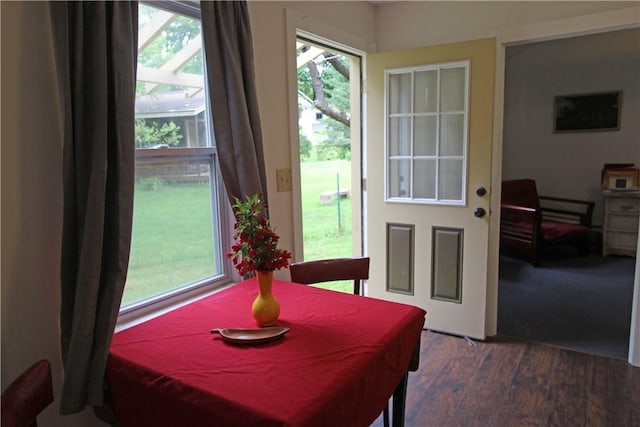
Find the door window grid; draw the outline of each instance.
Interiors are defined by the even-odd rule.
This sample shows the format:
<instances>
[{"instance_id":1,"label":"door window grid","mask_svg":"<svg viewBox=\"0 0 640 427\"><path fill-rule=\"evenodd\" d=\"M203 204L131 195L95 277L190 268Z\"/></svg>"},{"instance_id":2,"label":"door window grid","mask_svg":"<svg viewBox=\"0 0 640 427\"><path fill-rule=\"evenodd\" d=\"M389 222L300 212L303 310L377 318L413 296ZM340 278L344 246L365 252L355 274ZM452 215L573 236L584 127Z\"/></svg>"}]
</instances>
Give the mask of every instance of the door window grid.
<instances>
[{"instance_id":1,"label":"door window grid","mask_svg":"<svg viewBox=\"0 0 640 427\"><path fill-rule=\"evenodd\" d=\"M386 71L386 104L386 200L398 202L465 205L466 184L467 121L468 113L468 62L461 62Z\"/></svg>"}]
</instances>

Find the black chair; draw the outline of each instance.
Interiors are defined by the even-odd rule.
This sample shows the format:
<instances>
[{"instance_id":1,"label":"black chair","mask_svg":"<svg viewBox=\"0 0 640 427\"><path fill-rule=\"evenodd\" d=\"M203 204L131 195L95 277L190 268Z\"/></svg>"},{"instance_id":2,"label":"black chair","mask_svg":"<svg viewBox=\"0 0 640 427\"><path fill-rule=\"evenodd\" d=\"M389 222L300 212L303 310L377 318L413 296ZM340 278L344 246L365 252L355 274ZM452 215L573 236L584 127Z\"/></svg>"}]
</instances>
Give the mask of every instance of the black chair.
<instances>
[{"instance_id":1,"label":"black chair","mask_svg":"<svg viewBox=\"0 0 640 427\"><path fill-rule=\"evenodd\" d=\"M361 295L361 281L369 278L369 267L370 261L369 257L362 257L360 258L340 258L326 259L294 263L290 265L290 272L292 282L304 284L312 284L332 281L345 280L353 280L353 295ZM389 427L389 407L388 403L384 410L383 417L384 427Z\"/></svg>"},{"instance_id":2,"label":"black chair","mask_svg":"<svg viewBox=\"0 0 640 427\"><path fill-rule=\"evenodd\" d=\"M37 427L37 423L36 418L43 410L53 402L54 398L53 394L51 368L49 361L45 360L40 360L30 367L19 376L2 392L1 399L1 423L2 427Z\"/></svg>"}]
</instances>

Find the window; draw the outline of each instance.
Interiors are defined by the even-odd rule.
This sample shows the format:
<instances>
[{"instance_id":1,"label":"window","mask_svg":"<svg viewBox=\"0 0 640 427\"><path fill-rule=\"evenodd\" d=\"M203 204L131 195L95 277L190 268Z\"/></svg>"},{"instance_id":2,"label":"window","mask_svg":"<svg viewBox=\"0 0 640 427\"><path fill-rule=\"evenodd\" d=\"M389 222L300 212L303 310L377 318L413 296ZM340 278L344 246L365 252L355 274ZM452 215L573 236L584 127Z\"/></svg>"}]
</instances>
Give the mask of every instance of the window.
<instances>
[{"instance_id":1,"label":"window","mask_svg":"<svg viewBox=\"0 0 640 427\"><path fill-rule=\"evenodd\" d=\"M385 71L386 96L386 201L464 205L466 189L467 118L468 114L468 62L463 62Z\"/></svg>"},{"instance_id":2,"label":"window","mask_svg":"<svg viewBox=\"0 0 640 427\"><path fill-rule=\"evenodd\" d=\"M223 204L217 169L216 158L207 111L206 90L204 74L199 9L179 3L156 3L139 4L139 32L138 75L136 99L136 177L131 255L121 314L198 287L220 284L226 279L224 266L223 245L226 241L220 230L228 230L228 223L221 213Z\"/></svg>"}]
</instances>

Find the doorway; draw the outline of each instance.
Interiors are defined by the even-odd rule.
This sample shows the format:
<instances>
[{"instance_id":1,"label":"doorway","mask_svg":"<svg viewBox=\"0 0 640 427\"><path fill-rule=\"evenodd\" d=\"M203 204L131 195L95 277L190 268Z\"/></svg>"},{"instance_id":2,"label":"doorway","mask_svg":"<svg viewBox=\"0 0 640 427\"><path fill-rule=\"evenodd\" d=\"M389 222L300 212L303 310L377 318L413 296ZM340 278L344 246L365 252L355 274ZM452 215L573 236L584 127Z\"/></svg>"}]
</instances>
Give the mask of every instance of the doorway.
<instances>
[{"instance_id":1,"label":"doorway","mask_svg":"<svg viewBox=\"0 0 640 427\"><path fill-rule=\"evenodd\" d=\"M308 35L296 39L296 51L299 148L298 152L301 212L302 222L302 255L298 261L362 255L361 136L360 116L361 102L360 84L361 76L360 69L361 57L326 43L320 43ZM351 292L352 283L340 282L321 286L346 292Z\"/></svg>"},{"instance_id":2,"label":"doorway","mask_svg":"<svg viewBox=\"0 0 640 427\"><path fill-rule=\"evenodd\" d=\"M558 134L552 132L553 99L555 95L597 92L611 85L622 85L627 95L638 97L637 75L624 76L631 63L639 64L637 42L628 43L638 35L638 29L615 31L507 47L505 61L505 90L502 179L535 178L540 194L595 201L596 205L593 221L596 237L602 223L603 202L600 179L603 163L638 158L637 149L632 143L639 139L638 129L628 125L617 132L601 132ZM583 260L569 249L555 247L547 254L540 268L536 269L525 263L509 258L501 258L499 287L498 332L588 352L627 359L634 280L635 259L622 257L602 257L595 238L591 255ZM547 285L551 287L545 292L537 293ZM569 160L579 157L579 165ZM617 61L625 61L622 67Z\"/></svg>"}]
</instances>

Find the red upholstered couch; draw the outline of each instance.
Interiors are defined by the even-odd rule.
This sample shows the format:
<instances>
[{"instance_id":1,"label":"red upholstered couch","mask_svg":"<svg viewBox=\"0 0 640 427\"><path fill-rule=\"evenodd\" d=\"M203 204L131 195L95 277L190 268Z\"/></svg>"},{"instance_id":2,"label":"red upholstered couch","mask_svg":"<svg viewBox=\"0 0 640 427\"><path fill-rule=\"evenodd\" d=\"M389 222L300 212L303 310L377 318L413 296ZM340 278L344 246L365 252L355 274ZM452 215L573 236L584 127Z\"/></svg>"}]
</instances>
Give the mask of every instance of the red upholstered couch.
<instances>
[{"instance_id":1,"label":"red upholstered couch","mask_svg":"<svg viewBox=\"0 0 640 427\"><path fill-rule=\"evenodd\" d=\"M526 257L534 266L539 265L540 253L544 244L553 243L566 243L576 246L580 255L587 255L589 251L592 212L594 208L594 203L589 201L543 196L538 195L535 181L530 179L503 180L502 187L500 241L500 251L504 254Z\"/></svg>"}]
</instances>

